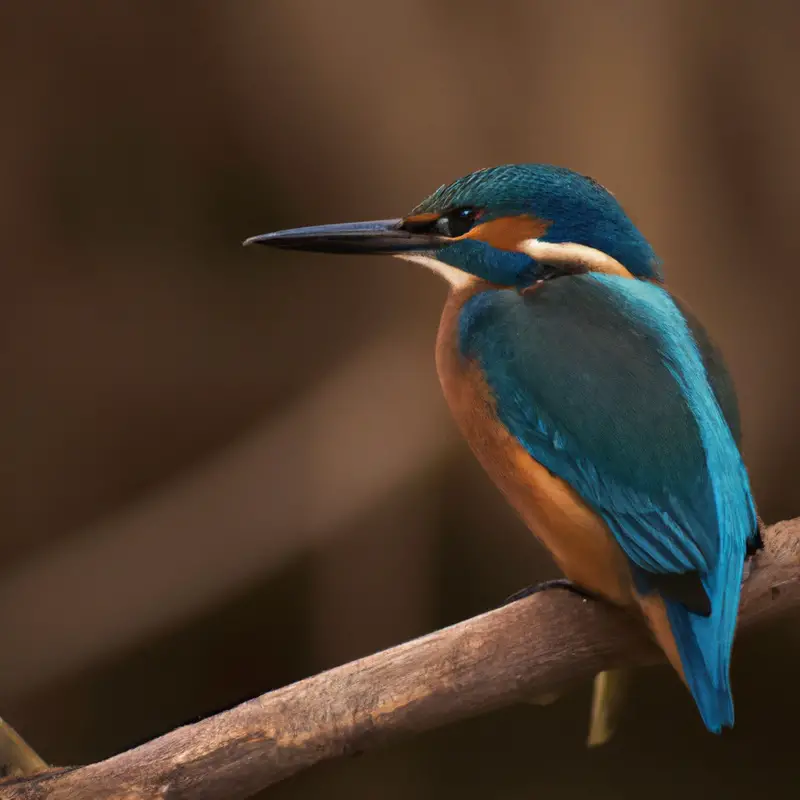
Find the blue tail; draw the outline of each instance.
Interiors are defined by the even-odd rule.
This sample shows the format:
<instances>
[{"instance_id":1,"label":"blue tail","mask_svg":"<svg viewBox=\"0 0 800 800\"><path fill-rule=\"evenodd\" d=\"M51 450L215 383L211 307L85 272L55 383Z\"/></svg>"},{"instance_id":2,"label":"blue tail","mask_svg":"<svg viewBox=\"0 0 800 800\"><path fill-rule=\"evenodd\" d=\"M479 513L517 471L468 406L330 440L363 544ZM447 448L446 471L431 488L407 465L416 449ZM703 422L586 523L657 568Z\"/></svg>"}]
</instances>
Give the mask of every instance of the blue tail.
<instances>
[{"instance_id":1,"label":"blue tail","mask_svg":"<svg viewBox=\"0 0 800 800\"><path fill-rule=\"evenodd\" d=\"M707 618L688 611L681 603L664 598L668 619L675 639L689 687L707 728L714 733L720 733L722 727L733 727L734 713L729 674L745 555L745 542L741 536L722 537L719 560L714 570L702 581L711 601L712 613Z\"/></svg>"}]
</instances>

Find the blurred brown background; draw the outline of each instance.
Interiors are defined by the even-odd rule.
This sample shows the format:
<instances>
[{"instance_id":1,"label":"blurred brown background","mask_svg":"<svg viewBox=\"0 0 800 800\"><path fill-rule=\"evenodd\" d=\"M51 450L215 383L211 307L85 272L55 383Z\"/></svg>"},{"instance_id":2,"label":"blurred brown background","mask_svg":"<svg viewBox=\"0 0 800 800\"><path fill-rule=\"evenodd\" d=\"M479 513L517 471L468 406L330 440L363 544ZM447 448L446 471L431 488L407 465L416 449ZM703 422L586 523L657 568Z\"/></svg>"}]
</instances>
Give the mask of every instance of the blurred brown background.
<instances>
[{"instance_id":1,"label":"blurred brown background","mask_svg":"<svg viewBox=\"0 0 800 800\"><path fill-rule=\"evenodd\" d=\"M243 699L482 611L525 584L555 575L555 569L489 483L456 435L439 393L431 349L446 288L435 276L400 262L241 250L243 237L279 227L400 215L441 183L482 166L517 161L557 162L593 175L617 194L663 256L671 284L692 304L722 345L741 391L748 461L763 518L770 521L799 513L798 337L800 146L798 4L640 0L565 2L278 0L215 2L7 2L0 6L0 78L6 108L0 147L3 246L0 327L2 479L0 483L0 711L53 763L95 760ZM618 738L601 751L584 751L589 687L547 708L516 707L351 760L317 768L266 793L269 797L518 798L591 791L593 797L744 797L797 775L800 637L788 626L740 642L735 663L737 729L720 739L707 735L685 691L665 667L640 674Z\"/></svg>"}]
</instances>

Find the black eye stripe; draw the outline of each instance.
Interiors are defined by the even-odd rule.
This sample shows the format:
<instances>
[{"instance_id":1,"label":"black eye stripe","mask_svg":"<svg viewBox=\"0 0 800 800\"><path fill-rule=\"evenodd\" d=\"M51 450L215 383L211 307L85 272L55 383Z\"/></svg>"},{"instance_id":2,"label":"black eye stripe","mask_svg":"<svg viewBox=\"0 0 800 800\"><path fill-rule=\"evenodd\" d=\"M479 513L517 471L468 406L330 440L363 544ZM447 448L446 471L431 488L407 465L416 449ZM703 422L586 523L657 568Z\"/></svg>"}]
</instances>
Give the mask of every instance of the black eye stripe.
<instances>
[{"instance_id":1,"label":"black eye stripe","mask_svg":"<svg viewBox=\"0 0 800 800\"><path fill-rule=\"evenodd\" d=\"M416 221L412 218L405 221L401 227L405 230L416 233L434 233L449 238L456 238L465 234L473 228L480 213L476 210L468 207L459 207L446 212L437 218L430 220Z\"/></svg>"},{"instance_id":2,"label":"black eye stripe","mask_svg":"<svg viewBox=\"0 0 800 800\"><path fill-rule=\"evenodd\" d=\"M470 231L474 225L477 218L477 212L471 208L458 208L447 212L440 217L435 223L436 229L439 233L450 238L454 238L462 236Z\"/></svg>"}]
</instances>

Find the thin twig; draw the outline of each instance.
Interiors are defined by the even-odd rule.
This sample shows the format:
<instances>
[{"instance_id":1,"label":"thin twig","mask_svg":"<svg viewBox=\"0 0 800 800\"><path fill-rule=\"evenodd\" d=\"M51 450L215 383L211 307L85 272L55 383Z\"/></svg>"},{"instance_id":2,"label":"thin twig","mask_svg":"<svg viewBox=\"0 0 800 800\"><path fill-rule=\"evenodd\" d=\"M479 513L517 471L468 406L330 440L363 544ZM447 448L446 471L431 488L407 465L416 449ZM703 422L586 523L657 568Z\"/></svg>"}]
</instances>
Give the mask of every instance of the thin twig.
<instances>
[{"instance_id":1,"label":"thin twig","mask_svg":"<svg viewBox=\"0 0 800 800\"><path fill-rule=\"evenodd\" d=\"M238 800L315 764L378 746L397 736L417 733L537 695L552 693L609 668L652 664L662 659L638 622L601 603L583 601L567 592L540 593L432 634L271 692L226 712L185 727L97 764L0 783L1 800ZM773 526L765 532L766 545L744 587L740 625L743 632L800 608L800 523L799 519Z\"/></svg>"}]
</instances>

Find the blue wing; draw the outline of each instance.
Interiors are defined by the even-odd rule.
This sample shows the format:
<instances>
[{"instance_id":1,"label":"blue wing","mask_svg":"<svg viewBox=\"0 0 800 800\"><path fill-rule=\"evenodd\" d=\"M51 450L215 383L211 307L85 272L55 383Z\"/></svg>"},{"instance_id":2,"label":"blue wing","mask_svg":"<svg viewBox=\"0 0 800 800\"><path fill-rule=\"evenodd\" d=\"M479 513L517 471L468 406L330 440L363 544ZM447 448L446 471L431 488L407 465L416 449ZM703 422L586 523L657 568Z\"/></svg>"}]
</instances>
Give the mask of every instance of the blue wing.
<instances>
[{"instance_id":1,"label":"blue wing","mask_svg":"<svg viewBox=\"0 0 800 800\"><path fill-rule=\"evenodd\" d=\"M460 312L460 350L481 366L496 403L498 417L538 462L571 485L603 518L630 561L639 590L658 589L663 595L690 686L710 728L732 723L728 673L745 547L757 526L747 475L735 440L711 386L698 347L687 322L667 292L653 284L596 274L557 279L523 295L513 291L488 291L472 297ZM689 609L679 577L694 577L711 607Z\"/></svg>"}]
</instances>

